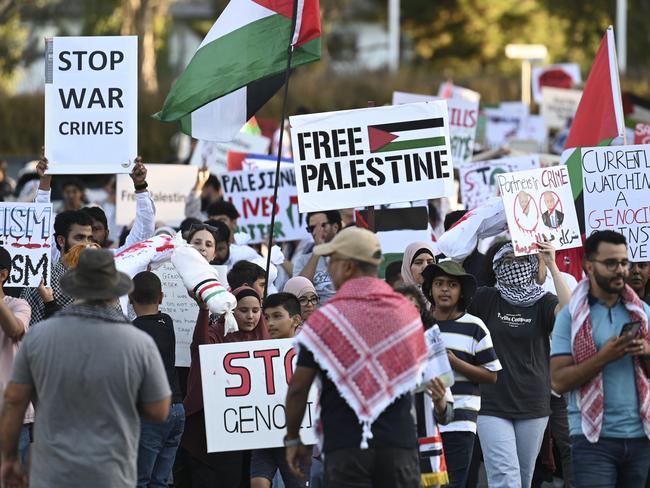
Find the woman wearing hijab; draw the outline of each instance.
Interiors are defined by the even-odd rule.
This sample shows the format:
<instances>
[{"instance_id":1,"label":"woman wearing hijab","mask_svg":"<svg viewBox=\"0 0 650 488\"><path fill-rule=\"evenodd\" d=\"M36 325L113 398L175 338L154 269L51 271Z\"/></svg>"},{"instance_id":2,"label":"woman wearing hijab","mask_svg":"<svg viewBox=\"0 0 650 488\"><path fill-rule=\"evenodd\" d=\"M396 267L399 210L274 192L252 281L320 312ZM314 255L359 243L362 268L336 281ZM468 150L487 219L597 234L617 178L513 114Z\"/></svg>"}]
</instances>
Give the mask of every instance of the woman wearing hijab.
<instances>
[{"instance_id":1,"label":"woman wearing hijab","mask_svg":"<svg viewBox=\"0 0 650 488\"><path fill-rule=\"evenodd\" d=\"M497 355L503 367L495 384L480 384L481 408L478 418L478 433L483 451L489 488L530 488L536 460L550 413L550 346L549 335L553 327L555 316L563 306L569 302L571 293L555 262L555 248L548 242L538 242L540 254L515 257L512 245L509 241L497 251L493 259L493 268L496 280L495 287L479 287L467 311L480 318L489 329ZM546 266L551 273L558 296L545 292L539 284L540 266Z\"/></svg>"},{"instance_id":2,"label":"woman wearing hijab","mask_svg":"<svg viewBox=\"0 0 650 488\"><path fill-rule=\"evenodd\" d=\"M422 271L429 265L435 263L435 252L431 243L423 242L416 242L408 245L403 255L402 268L401 274L405 285L414 285L421 288L423 282Z\"/></svg>"},{"instance_id":3,"label":"woman wearing hijab","mask_svg":"<svg viewBox=\"0 0 650 488\"><path fill-rule=\"evenodd\" d=\"M320 305L320 299L312 282L306 278L299 275L288 280L285 284L283 291L287 293L290 293L297 297L301 306L301 316L304 323L309 317Z\"/></svg>"},{"instance_id":4,"label":"woman wearing hijab","mask_svg":"<svg viewBox=\"0 0 650 488\"><path fill-rule=\"evenodd\" d=\"M240 331L224 335L224 318L210 316L207 306L201 301L196 300L200 309L190 349L191 355L191 364L188 382L188 389L184 404L186 415L185 430L180 444L189 454L189 467L192 488L212 488L216 486L227 488L239 488L241 482L248 480L248 471L245 467L249 453L245 451L236 451L216 453L208 453L205 431L205 423L199 354L199 345L262 340L271 338L262 319L261 300L257 292L248 286L243 286L233 291L237 301L237 308L233 311Z\"/></svg>"}]
</instances>

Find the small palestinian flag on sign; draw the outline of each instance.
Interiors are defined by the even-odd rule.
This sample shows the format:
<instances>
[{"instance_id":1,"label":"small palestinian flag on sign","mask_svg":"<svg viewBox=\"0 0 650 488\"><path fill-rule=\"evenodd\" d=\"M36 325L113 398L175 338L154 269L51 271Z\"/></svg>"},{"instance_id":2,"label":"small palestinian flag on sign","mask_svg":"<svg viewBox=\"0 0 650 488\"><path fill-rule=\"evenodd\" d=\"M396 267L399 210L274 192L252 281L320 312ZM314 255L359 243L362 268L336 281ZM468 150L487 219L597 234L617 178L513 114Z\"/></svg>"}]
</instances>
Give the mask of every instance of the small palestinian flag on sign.
<instances>
[{"instance_id":1,"label":"small palestinian flag on sign","mask_svg":"<svg viewBox=\"0 0 650 488\"><path fill-rule=\"evenodd\" d=\"M440 146L444 146L446 142L444 126L444 121L442 117L433 118L411 121L388 123L368 126L368 136L370 152L377 153L425 148Z\"/></svg>"}]
</instances>

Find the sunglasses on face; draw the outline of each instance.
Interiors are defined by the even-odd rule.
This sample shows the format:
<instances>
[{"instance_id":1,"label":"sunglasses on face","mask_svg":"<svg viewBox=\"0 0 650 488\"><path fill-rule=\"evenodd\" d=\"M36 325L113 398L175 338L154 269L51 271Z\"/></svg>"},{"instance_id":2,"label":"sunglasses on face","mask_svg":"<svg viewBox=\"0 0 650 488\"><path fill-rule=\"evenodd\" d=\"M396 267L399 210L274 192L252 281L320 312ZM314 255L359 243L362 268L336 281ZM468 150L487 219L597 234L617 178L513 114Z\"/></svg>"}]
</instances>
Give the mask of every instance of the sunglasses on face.
<instances>
[{"instance_id":1,"label":"sunglasses on face","mask_svg":"<svg viewBox=\"0 0 650 488\"><path fill-rule=\"evenodd\" d=\"M319 224L315 225L311 225L306 227L307 231L311 234L313 233L315 229L320 228L324 229L325 228L330 225L332 225L328 222L326 222Z\"/></svg>"},{"instance_id":2,"label":"sunglasses on face","mask_svg":"<svg viewBox=\"0 0 650 488\"><path fill-rule=\"evenodd\" d=\"M189 229L188 233L197 232L201 230L206 230L213 234L217 235L218 237L220 234L220 230L208 224L192 224Z\"/></svg>"}]
</instances>

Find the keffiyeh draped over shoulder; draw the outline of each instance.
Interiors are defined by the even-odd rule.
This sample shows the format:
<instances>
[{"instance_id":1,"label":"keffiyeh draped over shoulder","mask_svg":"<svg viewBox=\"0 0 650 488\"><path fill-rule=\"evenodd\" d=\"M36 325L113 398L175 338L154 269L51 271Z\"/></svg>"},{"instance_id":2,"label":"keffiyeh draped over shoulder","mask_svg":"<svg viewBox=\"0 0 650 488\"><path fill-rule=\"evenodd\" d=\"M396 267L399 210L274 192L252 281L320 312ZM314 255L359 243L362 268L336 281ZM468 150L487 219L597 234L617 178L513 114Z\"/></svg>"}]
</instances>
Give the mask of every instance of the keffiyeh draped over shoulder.
<instances>
[{"instance_id":1,"label":"keffiyeh draped over shoulder","mask_svg":"<svg viewBox=\"0 0 650 488\"><path fill-rule=\"evenodd\" d=\"M316 361L336 386L340 394L356 414L362 426L361 449L368 448L368 440L372 438L371 425L384 410L398 397L414 389L420 381L427 353L422 324L418 311L402 296L396 293L384 281L370 277L350 279L341 287L335 296L309 318L302 331L296 338L297 343L304 346L312 352Z\"/></svg>"}]
</instances>

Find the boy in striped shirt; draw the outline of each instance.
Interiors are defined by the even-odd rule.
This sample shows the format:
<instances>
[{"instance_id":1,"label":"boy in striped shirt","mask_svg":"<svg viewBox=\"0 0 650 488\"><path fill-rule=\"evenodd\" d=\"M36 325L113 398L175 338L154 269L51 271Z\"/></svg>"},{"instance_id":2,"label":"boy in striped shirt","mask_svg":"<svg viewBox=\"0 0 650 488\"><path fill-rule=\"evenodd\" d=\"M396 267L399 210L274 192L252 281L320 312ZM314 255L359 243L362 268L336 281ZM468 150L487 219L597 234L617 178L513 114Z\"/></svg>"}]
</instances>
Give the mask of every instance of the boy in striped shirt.
<instances>
[{"instance_id":1,"label":"boy in striped shirt","mask_svg":"<svg viewBox=\"0 0 650 488\"><path fill-rule=\"evenodd\" d=\"M455 382L451 389L454 399L454 421L447 425L440 427L449 476L449 488L461 488L465 486L472 454L476 431L476 422L480 406L480 393L479 384L484 383L497 383L497 371L502 369L493 346L489 331L481 319L467 313L466 309L474 294L477 286L474 277L466 273L458 263L450 260L428 266L422 273L424 280L421 290L432 305L432 312L448 351L449 361L454 372Z\"/></svg>"}]
</instances>

